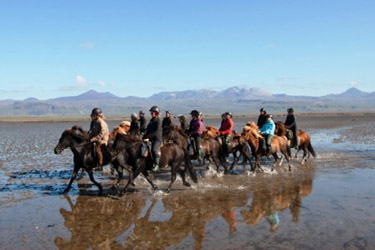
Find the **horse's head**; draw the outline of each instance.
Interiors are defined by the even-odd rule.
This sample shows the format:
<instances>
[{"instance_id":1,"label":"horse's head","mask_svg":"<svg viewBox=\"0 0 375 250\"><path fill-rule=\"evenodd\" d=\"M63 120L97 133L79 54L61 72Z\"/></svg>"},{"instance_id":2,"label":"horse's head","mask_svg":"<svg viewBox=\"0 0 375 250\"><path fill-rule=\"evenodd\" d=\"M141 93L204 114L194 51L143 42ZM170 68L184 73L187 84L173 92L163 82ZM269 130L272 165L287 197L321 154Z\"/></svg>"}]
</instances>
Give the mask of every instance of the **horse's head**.
<instances>
[{"instance_id":1,"label":"horse's head","mask_svg":"<svg viewBox=\"0 0 375 250\"><path fill-rule=\"evenodd\" d=\"M280 121L277 121L275 124L275 129L274 133L277 135L282 136L286 136L287 134L287 130L284 123Z\"/></svg>"},{"instance_id":2,"label":"horse's head","mask_svg":"<svg viewBox=\"0 0 375 250\"><path fill-rule=\"evenodd\" d=\"M77 126L73 126L73 127L64 131L61 136L58 143L55 148L54 150L55 154L61 154L63 150L75 144L79 144L83 142L88 139L88 133L82 129L83 128Z\"/></svg>"}]
</instances>

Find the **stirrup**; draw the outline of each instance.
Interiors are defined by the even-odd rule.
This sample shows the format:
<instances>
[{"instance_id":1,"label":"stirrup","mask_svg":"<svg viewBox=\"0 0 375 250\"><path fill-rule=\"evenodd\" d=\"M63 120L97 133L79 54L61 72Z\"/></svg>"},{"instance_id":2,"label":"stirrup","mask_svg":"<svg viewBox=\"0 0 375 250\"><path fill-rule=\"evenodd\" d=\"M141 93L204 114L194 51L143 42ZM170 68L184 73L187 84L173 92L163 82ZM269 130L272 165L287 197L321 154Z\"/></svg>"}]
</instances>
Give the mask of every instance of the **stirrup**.
<instances>
[{"instance_id":1,"label":"stirrup","mask_svg":"<svg viewBox=\"0 0 375 250\"><path fill-rule=\"evenodd\" d=\"M159 166L157 164L153 164L152 171L155 172L159 171Z\"/></svg>"}]
</instances>

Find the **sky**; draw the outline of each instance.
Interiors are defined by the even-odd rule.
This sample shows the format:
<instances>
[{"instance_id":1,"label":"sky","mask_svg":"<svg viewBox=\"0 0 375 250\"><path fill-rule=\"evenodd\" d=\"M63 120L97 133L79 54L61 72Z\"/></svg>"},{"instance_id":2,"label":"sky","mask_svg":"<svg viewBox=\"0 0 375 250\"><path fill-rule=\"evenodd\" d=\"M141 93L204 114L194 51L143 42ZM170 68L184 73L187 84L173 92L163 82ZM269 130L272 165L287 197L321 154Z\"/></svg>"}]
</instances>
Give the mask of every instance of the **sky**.
<instances>
[{"instance_id":1,"label":"sky","mask_svg":"<svg viewBox=\"0 0 375 250\"><path fill-rule=\"evenodd\" d=\"M103 92L110 92L119 96L139 96L146 97L158 92L194 89L205 89L222 90L232 86L256 87L275 93L318 96L333 93L340 93L353 86L369 92L375 91L375 1L348 0L305 0L296 0L194 1L171 0L133 1L12 1L2 1L0 12L0 99L24 99L30 97L45 99L63 96L77 95L91 89Z\"/></svg>"}]
</instances>

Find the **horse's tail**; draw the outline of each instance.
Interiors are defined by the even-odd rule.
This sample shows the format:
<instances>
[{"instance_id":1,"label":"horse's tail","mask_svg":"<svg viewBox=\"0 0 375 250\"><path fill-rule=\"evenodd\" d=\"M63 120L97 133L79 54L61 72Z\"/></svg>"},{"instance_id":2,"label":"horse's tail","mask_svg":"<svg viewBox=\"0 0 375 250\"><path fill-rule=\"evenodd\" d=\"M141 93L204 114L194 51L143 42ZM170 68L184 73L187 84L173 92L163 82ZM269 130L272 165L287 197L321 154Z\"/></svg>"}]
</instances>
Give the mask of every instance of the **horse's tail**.
<instances>
[{"instance_id":1,"label":"horse's tail","mask_svg":"<svg viewBox=\"0 0 375 250\"><path fill-rule=\"evenodd\" d=\"M196 174L193 168L193 165L192 165L188 150L186 148L184 151L184 157L185 169L186 167L191 179L196 183L198 183L198 179Z\"/></svg>"},{"instance_id":2,"label":"horse's tail","mask_svg":"<svg viewBox=\"0 0 375 250\"><path fill-rule=\"evenodd\" d=\"M311 144L311 141L308 145L308 150L315 159L316 155L316 154Z\"/></svg>"}]
</instances>

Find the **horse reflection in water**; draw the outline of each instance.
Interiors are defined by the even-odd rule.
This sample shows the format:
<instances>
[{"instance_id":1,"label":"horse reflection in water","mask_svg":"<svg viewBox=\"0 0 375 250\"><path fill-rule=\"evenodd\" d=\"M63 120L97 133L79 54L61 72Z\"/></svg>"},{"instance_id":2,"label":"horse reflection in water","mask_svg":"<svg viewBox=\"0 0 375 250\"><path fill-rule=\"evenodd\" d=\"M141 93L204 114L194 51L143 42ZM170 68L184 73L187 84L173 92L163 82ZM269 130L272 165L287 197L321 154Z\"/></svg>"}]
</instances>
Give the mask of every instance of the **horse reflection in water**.
<instances>
[{"instance_id":1,"label":"horse reflection in water","mask_svg":"<svg viewBox=\"0 0 375 250\"><path fill-rule=\"evenodd\" d=\"M64 209L59 209L65 221L65 225L72 235L70 241L59 237L55 239L56 246L61 249L163 249L169 246L176 246L186 239L192 236L196 249L201 249L206 236L207 223L214 221L220 223L220 217L228 224L228 233L235 234L237 223L243 223L242 218L236 218L236 207L247 225L252 226L260 222L263 217L269 222L271 231L277 230L279 219L277 212L289 209L293 216L293 221L297 222L299 217L302 197L310 195L312 186L313 171L301 171L292 176L286 175L272 176L272 181L268 178L258 177L251 182L247 188L241 189L220 188L204 190L203 192L190 190L170 194L159 199L155 197L139 193L128 195L124 198L115 200L103 197L79 196L74 205L70 200L69 196L65 196L71 206L71 212ZM215 234L222 234L222 231L211 231L210 238ZM163 213L168 213L168 217L164 219ZM247 206L250 199L252 205ZM164 211L160 211L160 207L164 207Z\"/></svg>"},{"instance_id":2,"label":"horse reflection in water","mask_svg":"<svg viewBox=\"0 0 375 250\"><path fill-rule=\"evenodd\" d=\"M250 226L256 225L264 217L268 222L270 226L270 231L277 231L280 220L277 211L282 211L289 208L293 218L293 222L298 222L302 203L302 197L311 195L312 189L313 177L314 173L311 169L310 171L303 172L298 175L292 177L278 176L268 183L262 182L257 184L254 189L252 202L248 210L245 209L241 210L241 214L244 218L246 223Z\"/></svg>"}]
</instances>

